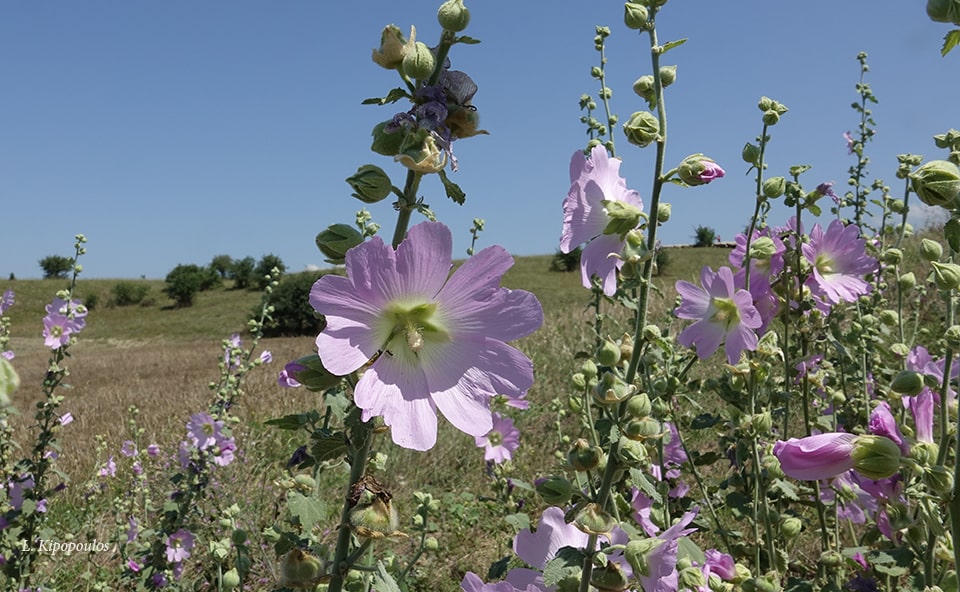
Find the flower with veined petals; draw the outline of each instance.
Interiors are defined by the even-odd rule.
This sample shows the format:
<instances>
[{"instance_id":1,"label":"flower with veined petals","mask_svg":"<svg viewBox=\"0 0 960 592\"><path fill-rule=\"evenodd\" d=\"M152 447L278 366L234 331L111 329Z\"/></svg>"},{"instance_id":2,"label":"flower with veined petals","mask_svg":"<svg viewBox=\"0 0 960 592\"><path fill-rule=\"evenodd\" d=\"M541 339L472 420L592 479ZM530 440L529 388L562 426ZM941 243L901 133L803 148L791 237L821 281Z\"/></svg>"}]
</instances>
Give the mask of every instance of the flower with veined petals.
<instances>
[{"instance_id":1,"label":"flower with veined petals","mask_svg":"<svg viewBox=\"0 0 960 592\"><path fill-rule=\"evenodd\" d=\"M573 154L570 166L571 187L563 203L563 226L560 244L561 251L567 254L583 243L588 243L581 255L582 282L584 287L591 288L591 278L595 275L599 277L605 294L611 297L616 291L616 274L624 261L612 255L620 254L624 246L624 241L619 235L603 233L612 219L602 201L620 202L639 211L644 207L638 191L628 189L625 181L619 174L620 160L610 157L603 146L596 146L591 151L589 159L580 150Z\"/></svg>"},{"instance_id":2,"label":"flower with veined petals","mask_svg":"<svg viewBox=\"0 0 960 592\"><path fill-rule=\"evenodd\" d=\"M783 472L794 479L803 480L819 480L832 478L854 468L853 450L857 435L846 433L825 433L775 443L773 453L779 459Z\"/></svg>"},{"instance_id":3,"label":"flower with veined petals","mask_svg":"<svg viewBox=\"0 0 960 592\"><path fill-rule=\"evenodd\" d=\"M502 247L492 245L473 256L448 277L451 266L452 237L449 229L440 222L425 222L414 226L396 250L376 237L346 252L346 277L329 274L316 281L310 293L310 304L326 318L326 326L315 341L325 368L341 377L367 366L354 390L354 403L361 408L363 421L379 415L390 428L393 440L401 446L419 450L430 449L436 442L438 409L457 428L474 437L486 435L494 426L489 400L498 393L518 399L533 383L532 361L505 342L528 335L541 326L544 317L540 304L532 293L498 287L501 278L514 261Z\"/></svg>"},{"instance_id":4,"label":"flower with veined petals","mask_svg":"<svg viewBox=\"0 0 960 592\"><path fill-rule=\"evenodd\" d=\"M484 458L488 461L492 461L499 464L511 459L513 453L519 446L520 431L514 426L513 420L508 417L504 417L494 412L493 417L493 427L486 435L474 438L477 446L485 448Z\"/></svg>"},{"instance_id":5,"label":"flower with veined petals","mask_svg":"<svg viewBox=\"0 0 960 592\"><path fill-rule=\"evenodd\" d=\"M81 328L74 319L69 318L65 315L58 313L51 313L43 318L43 324L44 328L42 334L45 339L44 345L53 349L58 349L69 344L71 335L81 330Z\"/></svg>"},{"instance_id":6,"label":"flower with veined petals","mask_svg":"<svg viewBox=\"0 0 960 592\"><path fill-rule=\"evenodd\" d=\"M743 350L755 350L759 341L754 330L761 327L762 321L751 294L745 290L735 290L732 271L726 267L720 267L716 273L710 267L704 266L701 272L701 287L682 280L676 283L676 288L682 299L680 306L676 310L676 317L697 320L678 335L678 342L688 347L695 347L697 355L702 359L711 356L719 347L721 342L725 342L725 350L729 364L735 364Z\"/></svg>"},{"instance_id":7,"label":"flower with veined petals","mask_svg":"<svg viewBox=\"0 0 960 592\"><path fill-rule=\"evenodd\" d=\"M221 430L224 422L215 420L213 417L206 413L197 413L192 415L187 425L188 433L190 440L197 449L202 450L217 445L222 438Z\"/></svg>"},{"instance_id":8,"label":"flower with veined petals","mask_svg":"<svg viewBox=\"0 0 960 592\"><path fill-rule=\"evenodd\" d=\"M859 237L859 229L854 225L845 225L839 220L833 220L825 231L817 223L810 232L810 242L801 246L804 257L812 265L812 272L806 281L812 292L832 304L838 304L842 302L854 302L860 296L870 292L871 286L860 276L877 270L877 261L865 253L865 240Z\"/></svg>"},{"instance_id":9,"label":"flower with veined petals","mask_svg":"<svg viewBox=\"0 0 960 592\"><path fill-rule=\"evenodd\" d=\"M194 537L188 530L180 529L168 537L167 541L166 552L167 561L171 563L179 563L191 556L190 552L194 546Z\"/></svg>"}]
</instances>

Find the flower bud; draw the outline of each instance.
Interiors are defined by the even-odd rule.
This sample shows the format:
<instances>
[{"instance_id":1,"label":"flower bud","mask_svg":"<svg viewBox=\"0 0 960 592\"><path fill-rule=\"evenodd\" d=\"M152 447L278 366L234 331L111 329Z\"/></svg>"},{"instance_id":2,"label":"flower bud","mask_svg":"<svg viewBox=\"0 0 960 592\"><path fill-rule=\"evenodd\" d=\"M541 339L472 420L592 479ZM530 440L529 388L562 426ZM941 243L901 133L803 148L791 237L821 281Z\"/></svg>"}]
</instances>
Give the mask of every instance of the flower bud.
<instances>
[{"instance_id":1,"label":"flower bud","mask_svg":"<svg viewBox=\"0 0 960 592\"><path fill-rule=\"evenodd\" d=\"M790 516L783 519L780 530L784 537L789 540L795 539L800 533L802 529L802 522L799 518Z\"/></svg>"},{"instance_id":2,"label":"flower bud","mask_svg":"<svg viewBox=\"0 0 960 592\"><path fill-rule=\"evenodd\" d=\"M941 495L947 494L953 491L954 485L954 476L952 471L941 465L933 465L925 468L923 478L926 485L933 491Z\"/></svg>"},{"instance_id":3,"label":"flower bud","mask_svg":"<svg viewBox=\"0 0 960 592\"><path fill-rule=\"evenodd\" d=\"M579 371L583 374L586 379L598 377L598 368L595 362L591 359L585 359L582 363Z\"/></svg>"},{"instance_id":4,"label":"flower bud","mask_svg":"<svg viewBox=\"0 0 960 592\"><path fill-rule=\"evenodd\" d=\"M916 278L914 272L908 272L901 275L897 281L898 287L902 290L909 290L914 288L916 284Z\"/></svg>"},{"instance_id":5,"label":"flower bud","mask_svg":"<svg viewBox=\"0 0 960 592\"><path fill-rule=\"evenodd\" d=\"M370 164L361 166L355 174L347 178L346 181L354 191L352 196L367 204L372 204L383 200L391 193L392 185L390 177L379 167Z\"/></svg>"},{"instance_id":6,"label":"flower bud","mask_svg":"<svg viewBox=\"0 0 960 592\"><path fill-rule=\"evenodd\" d=\"M899 373L892 383L890 389L897 394L913 396L917 395L924 388L924 379L922 374L918 372L906 370Z\"/></svg>"},{"instance_id":7,"label":"flower bud","mask_svg":"<svg viewBox=\"0 0 960 592\"><path fill-rule=\"evenodd\" d=\"M923 165L909 175L912 188L922 202L930 206L951 207L960 195L960 170L957 165L951 162L942 160L934 160Z\"/></svg>"},{"instance_id":8,"label":"flower bud","mask_svg":"<svg viewBox=\"0 0 960 592\"><path fill-rule=\"evenodd\" d=\"M780 197L784 194L786 187L786 179L782 175L765 179L762 186L762 192L765 197L772 199Z\"/></svg>"},{"instance_id":9,"label":"flower bud","mask_svg":"<svg viewBox=\"0 0 960 592\"><path fill-rule=\"evenodd\" d=\"M751 423L754 433L761 435L767 434L771 431L773 423L772 415L768 412L764 412L752 416Z\"/></svg>"},{"instance_id":10,"label":"flower bud","mask_svg":"<svg viewBox=\"0 0 960 592\"><path fill-rule=\"evenodd\" d=\"M660 132L659 119L648 111L640 111L632 114L629 120L622 126L628 142L642 148L647 146L651 143L660 139Z\"/></svg>"},{"instance_id":11,"label":"flower bud","mask_svg":"<svg viewBox=\"0 0 960 592\"><path fill-rule=\"evenodd\" d=\"M851 455L854 462L853 468L867 478L877 480L884 479L897 473L900 467L901 455L899 446L888 437L867 434L858 436L855 440Z\"/></svg>"},{"instance_id":12,"label":"flower bud","mask_svg":"<svg viewBox=\"0 0 960 592\"><path fill-rule=\"evenodd\" d=\"M397 530L399 519L397 511L388 494L369 494L369 501L359 503L350 510L349 521L351 530L359 537L378 539L398 534Z\"/></svg>"},{"instance_id":13,"label":"flower bud","mask_svg":"<svg viewBox=\"0 0 960 592\"><path fill-rule=\"evenodd\" d=\"M777 247L772 238L767 236L761 236L752 241L750 245L750 259L766 261L770 259L777 251Z\"/></svg>"},{"instance_id":14,"label":"flower bud","mask_svg":"<svg viewBox=\"0 0 960 592\"><path fill-rule=\"evenodd\" d=\"M765 111L762 117L763 123L768 126L772 126L779 122L780 115L777 111L770 109L772 110Z\"/></svg>"},{"instance_id":15,"label":"flower bud","mask_svg":"<svg viewBox=\"0 0 960 592\"><path fill-rule=\"evenodd\" d=\"M363 237L355 227L338 223L330 226L316 236L316 244L319 249L326 257L327 262L337 265L345 263L346 252L363 242Z\"/></svg>"},{"instance_id":16,"label":"flower bud","mask_svg":"<svg viewBox=\"0 0 960 592\"><path fill-rule=\"evenodd\" d=\"M641 217L641 210L637 207L622 201L606 200L602 200L601 203L608 216L609 221L603 231L603 234L625 236L627 232L633 230L639 225Z\"/></svg>"},{"instance_id":17,"label":"flower bud","mask_svg":"<svg viewBox=\"0 0 960 592\"><path fill-rule=\"evenodd\" d=\"M683 182L689 186L697 186L707 184L717 178L721 178L725 175L725 171L711 159L700 154L694 154L685 158L678 167L678 175Z\"/></svg>"},{"instance_id":18,"label":"flower bud","mask_svg":"<svg viewBox=\"0 0 960 592\"><path fill-rule=\"evenodd\" d=\"M939 446L933 442L927 442L919 441L913 443L910 448L910 457L920 464L929 466L934 464L939 453Z\"/></svg>"},{"instance_id":19,"label":"flower bud","mask_svg":"<svg viewBox=\"0 0 960 592\"><path fill-rule=\"evenodd\" d=\"M307 588L321 576L321 563L319 559L298 549L291 549L284 557L280 565L280 585L292 588Z\"/></svg>"},{"instance_id":20,"label":"flower bud","mask_svg":"<svg viewBox=\"0 0 960 592\"><path fill-rule=\"evenodd\" d=\"M900 249L891 247L887 249L883 252L882 257L884 262L890 265L897 265L902 261L903 255L902 251Z\"/></svg>"},{"instance_id":21,"label":"flower bud","mask_svg":"<svg viewBox=\"0 0 960 592\"><path fill-rule=\"evenodd\" d=\"M588 503L581 508L575 513L572 522L576 528L588 535L608 535L616 524L616 520L596 503Z\"/></svg>"},{"instance_id":22,"label":"flower bud","mask_svg":"<svg viewBox=\"0 0 960 592\"><path fill-rule=\"evenodd\" d=\"M598 446L592 445L585 439L581 438L574 442L573 446L569 452L567 458L568 462L573 469L577 471L587 471L596 468L600 462L603 452Z\"/></svg>"},{"instance_id":23,"label":"flower bud","mask_svg":"<svg viewBox=\"0 0 960 592\"><path fill-rule=\"evenodd\" d=\"M760 148L752 143L747 143L742 150L741 157L747 163L756 166L759 164L760 152Z\"/></svg>"},{"instance_id":24,"label":"flower bud","mask_svg":"<svg viewBox=\"0 0 960 592\"><path fill-rule=\"evenodd\" d=\"M646 447L642 442L627 438L626 436L621 436L617 450L617 460L623 465L627 467L634 468L639 467L647 461L648 457Z\"/></svg>"},{"instance_id":25,"label":"flower bud","mask_svg":"<svg viewBox=\"0 0 960 592\"><path fill-rule=\"evenodd\" d=\"M609 340L604 340L597 352L597 358L601 365L611 367L616 366L620 361L620 351L618 345Z\"/></svg>"},{"instance_id":26,"label":"flower bud","mask_svg":"<svg viewBox=\"0 0 960 592\"><path fill-rule=\"evenodd\" d=\"M960 1L956 0L928 0L925 8L930 19L936 22L952 23L960 26Z\"/></svg>"},{"instance_id":27,"label":"flower bud","mask_svg":"<svg viewBox=\"0 0 960 592\"><path fill-rule=\"evenodd\" d=\"M401 65L405 54L411 50L415 41L415 29L411 27L410 41L406 40L399 28L391 24L384 28L381 35L381 41L379 49L374 49L372 58L374 62L386 69L395 69Z\"/></svg>"},{"instance_id":28,"label":"flower bud","mask_svg":"<svg viewBox=\"0 0 960 592\"><path fill-rule=\"evenodd\" d=\"M934 260L931 264L933 271L933 279L938 289L947 291L956 289L960 284L960 265L952 263L941 263Z\"/></svg>"},{"instance_id":29,"label":"flower bud","mask_svg":"<svg viewBox=\"0 0 960 592\"><path fill-rule=\"evenodd\" d=\"M662 202L658 204L657 213L657 219L658 223L665 223L670 219L672 211L672 207L670 203Z\"/></svg>"},{"instance_id":30,"label":"flower bud","mask_svg":"<svg viewBox=\"0 0 960 592\"><path fill-rule=\"evenodd\" d=\"M682 589L701 590L705 588L707 583L702 570L698 567L689 567L679 571L679 581Z\"/></svg>"},{"instance_id":31,"label":"flower bud","mask_svg":"<svg viewBox=\"0 0 960 592\"><path fill-rule=\"evenodd\" d=\"M880 312L879 317L881 324L887 327L894 327L898 325L900 319L899 314L897 311L890 309L886 309Z\"/></svg>"},{"instance_id":32,"label":"flower bud","mask_svg":"<svg viewBox=\"0 0 960 592\"><path fill-rule=\"evenodd\" d=\"M371 146L371 150L379 154L386 156L394 156L399 153L407 134L405 130L399 130L387 131L387 126L392 123L392 120L387 120L376 125L372 131L373 141Z\"/></svg>"},{"instance_id":33,"label":"flower bud","mask_svg":"<svg viewBox=\"0 0 960 592\"><path fill-rule=\"evenodd\" d=\"M407 52L403 57L402 66L402 70L405 75L416 80L423 80L428 78L433 72L436 64L434 56L429 47L424 43L420 42L416 42L412 51Z\"/></svg>"},{"instance_id":34,"label":"flower bud","mask_svg":"<svg viewBox=\"0 0 960 592\"><path fill-rule=\"evenodd\" d=\"M579 390L586 388L587 383L587 379L582 372L577 372L572 375L571 380L573 386Z\"/></svg>"},{"instance_id":35,"label":"flower bud","mask_svg":"<svg viewBox=\"0 0 960 592\"><path fill-rule=\"evenodd\" d=\"M662 87L666 87L674 83L676 79L676 75L677 65L661 66L659 72Z\"/></svg>"},{"instance_id":36,"label":"flower bud","mask_svg":"<svg viewBox=\"0 0 960 592\"><path fill-rule=\"evenodd\" d=\"M947 345L955 350L960 349L960 325L952 325L945 330L944 339Z\"/></svg>"},{"instance_id":37,"label":"flower bud","mask_svg":"<svg viewBox=\"0 0 960 592\"><path fill-rule=\"evenodd\" d=\"M463 31L468 25L470 20L470 12L465 6L462 0L448 0L440 6L438 13L438 19L439 23L444 30L450 31L455 33Z\"/></svg>"},{"instance_id":38,"label":"flower bud","mask_svg":"<svg viewBox=\"0 0 960 592\"><path fill-rule=\"evenodd\" d=\"M626 407L626 413L630 418L637 419L642 419L649 416L651 412L651 402L647 393L641 392L630 398Z\"/></svg>"},{"instance_id":39,"label":"flower bud","mask_svg":"<svg viewBox=\"0 0 960 592\"><path fill-rule=\"evenodd\" d=\"M635 575L641 574L650 575L649 557L654 550L666 541L654 538L630 540L626 545L624 551L624 557L631 566Z\"/></svg>"},{"instance_id":40,"label":"flower bud","mask_svg":"<svg viewBox=\"0 0 960 592\"><path fill-rule=\"evenodd\" d=\"M558 506L562 506L568 503L573 492L573 485L566 479L559 476L551 476L536 482L535 489L547 505Z\"/></svg>"},{"instance_id":41,"label":"flower bud","mask_svg":"<svg viewBox=\"0 0 960 592\"><path fill-rule=\"evenodd\" d=\"M927 261L939 261L943 254L943 248L941 244L935 241L924 238L921 241L920 254L923 259Z\"/></svg>"},{"instance_id":42,"label":"flower bud","mask_svg":"<svg viewBox=\"0 0 960 592\"><path fill-rule=\"evenodd\" d=\"M623 379L611 372L605 372L598 383L593 390L593 395L594 399L598 404L606 406L616 405L630 397L636 392L636 386L627 384Z\"/></svg>"},{"instance_id":43,"label":"flower bud","mask_svg":"<svg viewBox=\"0 0 960 592\"><path fill-rule=\"evenodd\" d=\"M220 584L221 584L220 589L223 590L228 591L236 589L240 585L241 579L237 568L233 568L222 574Z\"/></svg>"},{"instance_id":44,"label":"flower bud","mask_svg":"<svg viewBox=\"0 0 960 592\"><path fill-rule=\"evenodd\" d=\"M628 438L639 441L662 437L663 433L662 427L658 421L652 417L647 416L642 418L629 421L624 428L624 435Z\"/></svg>"},{"instance_id":45,"label":"flower bud","mask_svg":"<svg viewBox=\"0 0 960 592\"><path fill-rule=\"evenodd\" d=\"M593 570L590 583L600 592L620 592L628 588L628 581L626 576L618 563L609 560L603 567L599 567Z\"/></svg>"},{"instance_id":46,"label":"flower bud","mask_svg":"<svg viewBox=\"0 0 960 592\"><path fill-rule=\"evenodd\" d=\"M655 81L653 75L648 74L640 77L633 83L633 91L640 97L647 101L649 107L652 109L656 107L657 101L655 87Z\"/></svg>"},{"instance_id":47,"label":"flower bud","mask_svg":"<svg viewBox=\"0 0 960 592\"><path fill-rule=\"evenodd\" d=\"M632 1L628 1L625 4L624 22L628 29L644 31L648 28L649 11L645 5Z\"/></svg>"}]
</instances>

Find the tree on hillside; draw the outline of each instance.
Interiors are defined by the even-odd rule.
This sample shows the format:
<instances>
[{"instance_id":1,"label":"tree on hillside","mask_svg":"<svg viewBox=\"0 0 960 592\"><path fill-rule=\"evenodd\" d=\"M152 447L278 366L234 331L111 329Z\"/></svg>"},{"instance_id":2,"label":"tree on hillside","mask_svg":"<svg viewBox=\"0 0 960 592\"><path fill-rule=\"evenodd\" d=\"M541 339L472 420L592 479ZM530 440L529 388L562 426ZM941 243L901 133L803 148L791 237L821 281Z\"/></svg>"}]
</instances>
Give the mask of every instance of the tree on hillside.
<instances>
[{"instance_id":1,"label":"tree on hillside","mask_svg":"<svg viewBox=\"0 0 960 592\"><path fill-rule=\"evenodd\" d=\"M164 292L175 302L177 307L188 307L192 305L195 294L200 291L205 279L205 272L203 268L193 264L179 264L166 276Z\"/></svg>"},{"instance_id":2,"label":"tree on hillside","mask_svg":"<svg viewBox=\"0 0 960 592\"><path fill-rule=\"evenodd\" d=\"M253 284L254 272L256 266L256 262L254 258L249 256L242 259L234 260L228 272L228 278L234 280L234 288L239 289L244 289L248 288Z\"/></svg>"},{"instance_id":3,"label":"tree on hillside","mask_svg":"<svg viewBox=\"0 0 960 592\"><path fill-rule=\"evenodd\" d=\"M712 246L716 239L716 231L711 227L700 225L695 228L694 239L694 247L708 247Z\"/></svg>"},{"instance_id":4,"label":"tree on hillside","mask_svg":"<svg viewBox=\"0 0 960 592\"><path fill-rule=\"evenodd\" d=\"M43 271L43 279L62 279L66 278L73 268L74 262L72 258L56 255L50 255L38 261L39 265Z\"/></svg>"},{"instance_id":5,"label":"tree on hillside","mask_svg":"<svg viewBox=\"0 0 960 592\"><path fill-rule=\"evenodd\" d=\"M228 273L233 265L233 259L228 255L222 254L214 256L209 266L209 267L218 273L221 278L228 278Z\"/></svg>"}]
</instances>

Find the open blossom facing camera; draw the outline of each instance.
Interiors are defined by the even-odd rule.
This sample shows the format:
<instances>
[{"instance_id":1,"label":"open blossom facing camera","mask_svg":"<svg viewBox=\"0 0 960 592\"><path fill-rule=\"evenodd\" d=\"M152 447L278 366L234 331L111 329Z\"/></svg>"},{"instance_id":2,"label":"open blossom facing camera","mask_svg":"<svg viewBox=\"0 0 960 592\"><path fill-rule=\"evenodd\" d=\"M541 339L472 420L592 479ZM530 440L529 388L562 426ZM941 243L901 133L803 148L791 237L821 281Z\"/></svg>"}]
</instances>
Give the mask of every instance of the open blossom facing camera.
<instances>
[{"instance_id":1,"label":"open blossom facing camera","mask_svg":"<svg viewBox=\"0 0 960 592\"><path fill-rule=\"evenodd\" d=\"M806 283L814 293L833 305L843 302L854 302L860 296L870 292L871 286L861 276L877 270L877 261L865 253L865 240L859 237L859 228L854 225L845 226L840 220L833 220L825 231L818 223L810 232L810 242L801 246L804 257L812 265L812 272Z\"/></svg>"},{"instance_id":2,"label":"open blossom facing camera","mask_svg":"<svg viewBox=\"0 0 960 592\"><path fill-rule=\"evenodd\" d=\"M622 260L612 255L620 254L624 246L624 240L619 233L609 233L608 227L613 221L604 202L613 202L636 210L638 217L644 205L638 192L627 188L625 179L619 175L620 159L610 157L603 145L592 148L589 159L580 150L573 154L570 166L571 187L563 204L563 227L560 245L561 252L568 253L583 243L588 243L581 254L581 268L584 287L590 288L592 276L597 275L602 283L604 293L609 296L615 294L617 270L624 264Z\"/></svg>"},{"instance_id":3,"label":"open blossom facing camera","mask_svg":"<svg viewBox=\"0 0 960 592\"><path fill-rule=\"evenodd\" d=\"M498 394L517 399L533 384L532 363L523 353L504 343L533 333L543 322L542 308L532 293L498 287L501 277L513 263L512 257L500 246L487 247L469 259L450 276L452 241L450 230L441 223L425 222L413 227L396 251L377 236L347 252L345 277L327 274L315 283L310 294L311 305L326 318L326 326L316 340L319 355L328 371L343 377L368 365L354 390L354 403L363 410L363 421L381 415L398 445L422 451L435 445L437 430L437 409L457 428L474 437L486 436L494 426L489 399Z\"/></svg>"},{"instance_id":4,"label":"open blossom facing camera","mask_svg":"<svg viewBox=\"0 0 960 592\"><path fill-rule=\"evenodd\" d=\"M515 426L512 419L493 413L493 426L489 433L483 436L475 438L476 445L485 449L484 459L499 464L511 459L514 451L520 446L520 432Z\"/></svg>"},{"instance_id":5,"label":"open blossom facing camera","mask_svg":"<svg viewBox=\"0 0 960 592\"><path fill-rule=\"evenodd\" d=\"M679 343L688 347L695 347L697 355L702 359L711 356L724 341L728 363L736 363L742 351L756 349L758 340L755 330L761 327L762 321L751 294L745 290L735 290L733 273L728 267L720 267L716 273L709 267L704 267L701 272L701 287L682 280L676 283L676 288L682 300L676 311L676 316L683 319L692 319L697 321L680 333L677 339Z\"/></svg>"}]
</instances>

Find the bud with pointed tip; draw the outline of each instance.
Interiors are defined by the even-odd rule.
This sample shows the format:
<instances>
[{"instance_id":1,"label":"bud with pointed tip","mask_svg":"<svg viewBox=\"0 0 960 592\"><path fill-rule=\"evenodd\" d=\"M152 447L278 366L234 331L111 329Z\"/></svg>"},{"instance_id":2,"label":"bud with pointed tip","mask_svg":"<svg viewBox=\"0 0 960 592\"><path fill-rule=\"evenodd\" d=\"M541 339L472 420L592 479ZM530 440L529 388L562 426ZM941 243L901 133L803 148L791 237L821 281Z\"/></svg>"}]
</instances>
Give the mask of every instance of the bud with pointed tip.
<instances>
[{"instance_id":1,"label":"bud with pointed tip","mask_svg":"<svg viewBox=\"0 0 960 592\"><path fill-rule=\"evenodd\" d=\"M378 166L369 164L359 167L357 172L345 180L355 192L351 196L367 204L374 204L386 198L392 192L392 184L388 175Z\"/></svg>"},{"instance_id":2,"label":"bud with pointed tip","mask_svg":"<svg viewBox=\"0 0 960 592\"><path fill-rule=\"evenodd\" d=\"M316 238L316 243L319 249L326 257L327 262L337 265L344 263L347 251L363 242L363 237L358 230L347 224L338 223L330 226L325 230L320 232Z\"/></svg>"},{"instance_id":3,"label":"bud with pointed tip","mask_svg":"<svg viewBox=\"0 0 960 592\"><path fill-rule=\"evenodd\" d=\"M420 42L416 42L412 51L407 52L403 57L402 66L403 73L409 77L419 80L427 79L433 72L436 64L434 55L428 46L424 43Z\"/></svg>"},{"instance_id":4,"label":"bud with pointed tip","mask_svg":"<svg viewBox=\"0 0 960 592\"><path fill-rule=\"evenodd\" d=\"M957 200L960 195L960 168L954 163L943 160L933 160L923 165L909 175L912 188L922 202L930 206L951 207Z\"/></svg>"},{"instance_id":5,"label":"bud with pointed tip","mask_svg":"<svg viewBox=\"0 0 960 592\"><path fill-rule=\"evenodd\" d=\"M388 69L397 69L401 64L406 54L411 51L415 40L416 32L414 27L411 27L410 40L405 39L399 28L391 24L384 28L381 35L381 43L379 48L373 50L372 60L382 67Z\"/></svg>"},{"instance_id":6,"label":"bud with pointed tip","mask_svg":"<svg viewBox=\"0 0 960 592\"><path fill-rule=\"evenodd\" d=\"M659 119L648 111L639 111L633 113L628 121L623 125L623 129L628 141L632 144L641 147L645 147L655 141L660 140L660 132Z\"/></svg>"},{"instance_id":7,"label":"bud with pointed tip","mask_svg":"<svg viewBox=\"0 0 960 592\"><path fill-rule=\"evenodd\" d=\"M438 19L439 23L444 30L450 31L455 33L463 31L468 25L470 21L470 12L465 6L462 0L448 0L440 6L438 13Z\"/></svg>"}]
</instances>

